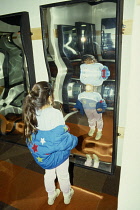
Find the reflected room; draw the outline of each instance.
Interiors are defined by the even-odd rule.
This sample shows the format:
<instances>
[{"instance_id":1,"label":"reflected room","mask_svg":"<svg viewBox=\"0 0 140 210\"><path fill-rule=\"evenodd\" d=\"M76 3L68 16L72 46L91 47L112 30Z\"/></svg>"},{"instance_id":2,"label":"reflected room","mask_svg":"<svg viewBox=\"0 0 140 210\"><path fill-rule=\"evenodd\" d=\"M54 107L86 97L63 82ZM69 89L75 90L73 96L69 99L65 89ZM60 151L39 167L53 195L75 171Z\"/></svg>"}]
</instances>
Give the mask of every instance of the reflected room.
<instances>
[{"instance_id":1,"label":"reflected room","mask_svg":"<svg viewBox=\"0 0 140 210\"><path fill-rule=\"evenodd\" d=\"M78 137L78 146L71 151L70 161L80 166L95 170L101 171L107 173L113 173L115 165L116 135L117 96L118 98L117 89L118 83L117 79L118 71L116 61L118 57L117 51L118 43L117 18L119 15L117 1L96 1L92 1L72 2L71 1L45 5L40 6L40 10L42 26L44 53L50 81L53 85L55 102L56 107L61 108L65 118L66 122L70 129L70 132ZM106 104L105 110L101 113L103 125L102 134L98 140L97 135L97 123L96 121L95 133L91 136L88 135L90 129L87 115L79 110L73 110L81 93L86 92L86 85L83 84L80 79L82 59L83 56L88 54L94 56L98 64L99 62L103 67L99 76L103 78L101 85L95 85L93 90L90 92L96 92ZM104 67L108 69L109 75L104 77Z\"/></svg>"}]
</instances>

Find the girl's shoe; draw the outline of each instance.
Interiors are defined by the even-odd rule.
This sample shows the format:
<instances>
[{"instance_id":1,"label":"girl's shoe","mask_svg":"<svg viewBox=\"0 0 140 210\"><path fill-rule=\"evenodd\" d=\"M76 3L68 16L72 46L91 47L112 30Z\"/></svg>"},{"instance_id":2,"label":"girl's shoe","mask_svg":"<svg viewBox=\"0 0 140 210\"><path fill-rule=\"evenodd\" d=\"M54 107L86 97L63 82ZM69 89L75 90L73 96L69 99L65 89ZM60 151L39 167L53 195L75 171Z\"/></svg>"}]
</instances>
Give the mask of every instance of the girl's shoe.
<instances>
[{"instance_id":1,"label":"girl's shoe","mask_svg":"<svg viewBox=\"0 0 140 210\"><path fill-rule=\"evenodd\" d=\"M54 193L54 195L48 197L48 203L49 205L53 205L56 198L57 197L59 196L60 192L59 188L58 190L57 188Z\"/></svg>"},{"instance_id":2,"label":"girl's shoe","mask_svg":"<svg viewBox=\"0 0 140 210\"><path fill-rule=\"evenodd\" d=\"M95 154L93 154L94 162L93 166L94 168L98 168L99 166L99 162L100 164L99 159L99 157Z\"/></svg>"},{"instance_id":3,"label":"girl's shoe","mask_svg":"<svg viewBox=\"0 0 140 210\"><path fill-rule=\"evenodd\" d=\"M88 131L88 136L93 136L93 135L95 131L95 129L91 129L91 127L89 133Z\"/></svg>"},{"instance_id":4,"label":"girl's shoe","mask_svg":"<svg viewBox=\"0 0 140 210\"><path fill-rule=\"evenodd\" d=\"M74 193L74 191L71 187L70 192L68 195L64 195L64 204L69 204Z\"/></svg>"},{"instance_id":5,"label":"girl's shoe","mask_svg":"<svg viewBox=\"0 0 140 210\"><path fill-rule=\"evenodd\" d=\"M84 164L86 166L92 166L92 159L90 155L88 154L86 154L86 158L87 158Z\"/></svg>"},{"instance_id":6,"label":"girl's shoe","mask_svg":"<svg viewBox=\"0 0 140 210\"><path fill-rule=\"evenodd\" d=\"M96 135L95 140L99 140L102 136L102 131L98 131Z\"/></svg>"}]
</instances>

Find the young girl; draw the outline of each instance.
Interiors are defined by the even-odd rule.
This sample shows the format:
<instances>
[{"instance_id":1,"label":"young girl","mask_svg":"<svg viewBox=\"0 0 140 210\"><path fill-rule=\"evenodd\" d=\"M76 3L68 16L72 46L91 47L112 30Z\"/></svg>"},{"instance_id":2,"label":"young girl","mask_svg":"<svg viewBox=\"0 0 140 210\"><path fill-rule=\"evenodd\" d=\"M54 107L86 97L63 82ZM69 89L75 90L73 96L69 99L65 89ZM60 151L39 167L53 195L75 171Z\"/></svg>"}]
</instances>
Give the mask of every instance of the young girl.
<instances>
[{"instance_id":1,"label":"young girl","mask_svg":"<svg viewBox=\"0 0 140 210\"><path fill-rule=\"evenodd\" d=\"M60 190L55 188L55 181L56 175L59 182L60 188L63 193L64 199L64 204L69 204L74 191L71 187L68 169L69 165L69 160L70 150L74 148L77 144L77 137L73 136L68 132L68 128L65 124L62 113L58 110L52 107L53 101L53 91L51 85L47 82L43 81L35 84L32 89L30 93L26 97L23 106L23 115L25 126L25 136L27 140L27 145L33 157L37 164L41 166L45 171L44 180L45 188L48 193L48 204L51 205L53 204L55 199L59 196Z\"/></svg>"}]
</instances>

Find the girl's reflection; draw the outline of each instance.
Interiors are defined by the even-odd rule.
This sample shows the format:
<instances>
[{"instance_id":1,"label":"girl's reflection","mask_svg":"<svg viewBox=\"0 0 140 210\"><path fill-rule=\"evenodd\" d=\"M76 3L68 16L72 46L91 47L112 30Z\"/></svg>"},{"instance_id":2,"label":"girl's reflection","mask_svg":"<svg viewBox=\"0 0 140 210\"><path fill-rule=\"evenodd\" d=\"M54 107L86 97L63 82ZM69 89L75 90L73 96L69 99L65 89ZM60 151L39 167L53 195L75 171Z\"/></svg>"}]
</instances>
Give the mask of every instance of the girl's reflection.
<instances>
[{"instance_id":1,"label":"girl's reflection","mask_svg":"<svg viewBox=\"0 0 140 210\"><path fill-rule=\"evenodd\" d=\"M78 96L78 100L76 104L73 109L74 111L83 109L88 119L88 121L90 129L88 133L89 136L93 136L96 127L97 125L97 133L95 139L95 140L99 140L102 136L103 122L102 116L102 112L104 112L107 106L105 101L103 100L101 95L97 90L96 86L101 86L104 80L105 80L110 76L110 72L107 67L103 66L102 64L97 62L94 56L87 54L82 57L83 64L80 65L80 80L85 86L85 91L79 94Z\"/></svg>"},{"instance_id":2,"label":"girl's reflection","mask_svg":"<svg viewBox=\"0 0 140 210\"><path fill-rule=\"evenodd\" d=\"M93 55L92 55L87 54L83 56L82 59L83 64L80 65L80 81L85 85L99 86L102 85L103 81L107 80L110 75L110 72L107 67L102 65L102 64L97 62L97 61Z\"/></svg>"},{"instance_id":3,"label":"girl's reflection","mask_svg":"<svg viewBox=\"0 0 140 210\"><path fill-rule=\"evenodd\" d=\"M95 91L96 87L90 85L86 85L85 90L86 88L86 90L78 95L78 100L76 104L73 109L74 111L84 109L84 111L88 119L88 121L90 129L88 133L89 136L93 136L95 130L97 124L97 133L95 139L95 140L99 140L101 138L102 134L103 125L102 112L104 112L106 108L106 102L102 99L101 94Z\"/></svg>"}]
</instances>

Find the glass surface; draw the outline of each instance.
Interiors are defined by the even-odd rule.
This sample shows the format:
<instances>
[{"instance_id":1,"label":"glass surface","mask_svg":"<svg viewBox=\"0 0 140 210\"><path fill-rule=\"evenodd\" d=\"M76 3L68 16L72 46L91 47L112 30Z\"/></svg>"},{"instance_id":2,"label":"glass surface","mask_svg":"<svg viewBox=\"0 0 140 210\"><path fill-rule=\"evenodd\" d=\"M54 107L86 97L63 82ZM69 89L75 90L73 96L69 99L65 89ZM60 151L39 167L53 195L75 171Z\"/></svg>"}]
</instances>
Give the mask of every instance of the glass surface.
<instances>
[{"instance_id":1,"label":"glass surface","mask_svg":"<svg viewBox=\"0 0 140 210\"><path fill-rule=\"evenodd\" d=\"M116 85L116 77L117 79L116 70L116 48L117 38L116 19L117 1L98 1L98 3L94 1L74 2L70 2L51 4L41 6L41 16L43 37L44 45L46 50L45 53L48 64L50 64L49 57L51 57L56 66L58 73L54 76L52 66L48 65L51 77L50 80L53 80L54 88L54 96L57 103L62 104L62 110L67 124L70 128L70 132L78 137L78 144L75 149L72 150L70 160L80 166L108 173L112 173L115 162L114 156L115 152L115 146L114 148L115 141L114 134L116 126L116 110L115 110L117 98ZM98 121L97 119L95 132L93 136L89 136L89 120L87 114L83 114L80 110L73 110L79 97L79 94L84 92L86 84L83 84L80 79L80 70L82 62L82 56L86 54L90 54L94 56L98 63L100 63L104 66L108 67L109 71L109 75L105 77L105 78L100 85L96 85L92 91L100 94L101 98L106 102L107 106L105 110L102 114L102 119L103 125L101 138L97 139L97 129ZM87 95L84 99L88 100ZM104 77L102 70L102 78ZM49 35L46 38L45 34Z\"/></svg>"},{"instance_id":2,"label":"glass surface","mask_svg":"<svg viewBox=\"0 0 140 210\"><path fill-rule=\"evenodd\" d=\"M106 19L102 19L101 25L102 29L101 43L102 51L102 57L105 59L115 59L115 47L116 31L115 33L116 29L116 18L104 18Z\"/></svg>"},{"instance_id":3,"label":"glass surface","mask_svg":"<svg viewBox=\"0 0 140 210\"><path fill-rule=\"evenodd\" d=\"M13 143L19 142L23 139L23 135L24 125L22 121L22 103L24 99L32 84L35 83L34 78L34 72L31 47L31 40L29 28L29 21L27 11L22 13L17 13L6 15L0 16L0 135L0 140L9 141ZM25 139L23 143L25 146ZM30 68L32 71L32 73L30 72ZM31 79L31 73L33 78Z\"/></svg>"},{"instance_id":4,"label":"glass surface","mask_svg":"<svg viewBox=\"0 0 140 210\"><path fill-rule=\"evenodd\" d=\"M5 59L1 59L0 64L1 62L1 74L3 75L1 79L1 89L3 86L3 90L0 96L0 113L5 116L10 113L17 114L21 114L22 112L22 101L24 97L24 94L23 94L26 89L26 87L24 87L24 65L23 61L24 57L22 49L20 48L14 43L12 37L17 34L15 33L6 33L3 35L1 35L0 40L1 55L3 52L4 58ZM18 34L19 27L17 27L17 32Z\"/></svg>"}]
</instances>

